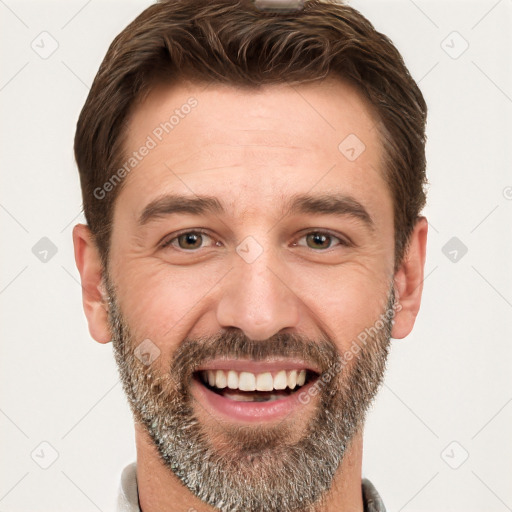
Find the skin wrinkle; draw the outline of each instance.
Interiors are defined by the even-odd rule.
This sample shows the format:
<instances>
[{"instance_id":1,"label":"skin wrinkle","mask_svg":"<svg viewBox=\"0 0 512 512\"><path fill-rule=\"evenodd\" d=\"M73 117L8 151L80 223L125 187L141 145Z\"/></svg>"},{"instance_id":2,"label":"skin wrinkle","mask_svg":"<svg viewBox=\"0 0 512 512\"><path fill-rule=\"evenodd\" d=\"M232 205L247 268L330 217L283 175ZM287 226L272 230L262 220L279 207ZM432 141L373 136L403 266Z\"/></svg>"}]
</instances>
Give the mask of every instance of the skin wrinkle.
<instances>
[{"instance_id":1,"label":"skin wrinkle","mask_svg":"<svg viewBox=\"0 0 512 512\"><path fill-rule=\"evenodd\" d=\"M232 440L228 447L217 450L215 437L208 434L195 415L188 387L192 373L203 362L215 357L247 358L257 360L285 353L289 356L299 356L318 365L324 375L335 361L343 362L334 342L327 338L317 342L294 334L283 334L267 341L252 342L237 330L211 337L185 339L173 356L169 370L142 364L134 355L136 340L118 304L113 285L108 277L105 281L108 296L110 325L115 356L123 385L135 418L149 433L164 464L199 498L224 512L319 512L324 505L323 497L332 485L333 478L353 437L363 427L365 415L382 381L389 349L392 321L389 317L384 327L362 347L358 356L324 386L320 386L319 401L315 414L297 443L290 443L288 428L282 423L272 428L266 426L253 428L224 425L223 435ZM386 308L383 313L395 305L394 290L391 284Z\"/></svg>"}]
</instances>

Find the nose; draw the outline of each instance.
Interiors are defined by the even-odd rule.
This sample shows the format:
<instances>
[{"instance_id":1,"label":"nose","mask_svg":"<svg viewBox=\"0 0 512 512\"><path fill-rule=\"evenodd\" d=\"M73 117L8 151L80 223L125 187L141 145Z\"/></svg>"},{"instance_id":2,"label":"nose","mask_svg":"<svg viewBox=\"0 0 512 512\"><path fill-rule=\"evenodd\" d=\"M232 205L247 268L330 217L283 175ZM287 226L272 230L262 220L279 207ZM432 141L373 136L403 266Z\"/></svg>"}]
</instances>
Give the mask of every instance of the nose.
<instances>
[{"instance_id":1,"label":"nose","mask_svg":"<svg viewBox=\"0 0 512 512\"><path fill-rule=\"evenodd\" d=\"M266 339L283 330L297 327L300 319L300 300L287 281L287 269L273 253L265 251L256 260L249 263L237 254L234 255L234 268L228 273L223 281L217 308L217 320L223 328L235 327L241 329L251 340L261 340Z\"/></svg>"}]
</instances>

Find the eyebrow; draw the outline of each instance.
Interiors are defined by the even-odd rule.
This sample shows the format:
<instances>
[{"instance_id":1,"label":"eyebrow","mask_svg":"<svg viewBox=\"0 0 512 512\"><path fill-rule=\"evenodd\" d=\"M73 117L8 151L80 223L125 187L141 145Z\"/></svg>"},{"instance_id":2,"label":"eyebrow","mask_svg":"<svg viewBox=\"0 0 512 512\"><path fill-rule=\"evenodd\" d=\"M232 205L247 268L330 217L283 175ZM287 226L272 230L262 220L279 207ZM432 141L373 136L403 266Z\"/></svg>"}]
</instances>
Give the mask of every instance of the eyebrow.
<instances>
[{"instance_id":1,"label":"eyebrow","mask_svg":"<svg viewBox=\"0 0 512 512\"><path fill-rule=\"evenodd\" d=\"M303 194L293 195L285 204L282 211L282 216L293 214L321 214L343 216L350 216L362 221L369 228L374 229L374 221L364 206L353 197L340 194L324 194L319 195ZM220 215L225 213L223 206L215 196L188 196L172 194L166 194L151 201L143 210L138 219L138 223L141 227L153 220L178 213L197 215L211 214Z\"/></svg>"},{"instance_id":2,"label":"eyebrow","mask_svg":"<svg viewBox=\"0 0 512 512\"><path fill-rule=\"evenodd\" d=\"M369 228L374 229L374 222L367 210L362 204L353 197L341 194L329 194L325 193L320 195L302 194L294 195L288 202L284 210L285 215L294 213L311 214L321 214L343 216L350 216L362 221Z\"/></svg>"},{"instance_id":3,"label":"eyebrow","mask_svg":"<svg viewBox=\"0 0 512 512\"><path fill-rule=\"evenodd\" d=\"M139 217L138 223L142 226L148 223L152 220L177 213L185 213L195 215L199 215L208 213L219 214L224 213L224 210L217 198L210 196L187 196L171 194L167 194L152 201L145 207Z\"/></svg>"}]
</instances>

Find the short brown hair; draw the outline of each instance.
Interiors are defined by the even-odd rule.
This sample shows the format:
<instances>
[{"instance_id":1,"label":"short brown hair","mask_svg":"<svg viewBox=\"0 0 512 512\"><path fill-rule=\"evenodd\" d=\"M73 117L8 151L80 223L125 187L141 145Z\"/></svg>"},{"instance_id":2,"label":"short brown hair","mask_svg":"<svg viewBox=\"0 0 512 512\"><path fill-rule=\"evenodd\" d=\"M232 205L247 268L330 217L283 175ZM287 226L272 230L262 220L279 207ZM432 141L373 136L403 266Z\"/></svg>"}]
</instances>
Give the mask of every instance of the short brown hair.
<instances>
[{"instance_id":1,"label":"short brown hair","mask_svg":"<svg viewBox=\"0 0 512 512\"><path fill-rule=\"evenodd\" d=\"M408 71L400 54L388 37L376 31L371 23L354 8L332 0L306 0L302 11L287 14L263 12L250 0L161 0L146 9L116 37L110 46L95 78L77 124L74 147L81 183L85 217L93 235L105 268L107 267L114 203L123 183L99 199L97 191L125 161L124 139L131 106L158 80L172 81L184 77L207 83L220 83L257 88L266 84L284 83L295 84L323 79L330 75L352 82L368 101L376 118L384 147L383 171L394 201L395 267L401 262L412 230L425 203L425 129L427 109L422 93Z\"/></svg>"}]
</instances>

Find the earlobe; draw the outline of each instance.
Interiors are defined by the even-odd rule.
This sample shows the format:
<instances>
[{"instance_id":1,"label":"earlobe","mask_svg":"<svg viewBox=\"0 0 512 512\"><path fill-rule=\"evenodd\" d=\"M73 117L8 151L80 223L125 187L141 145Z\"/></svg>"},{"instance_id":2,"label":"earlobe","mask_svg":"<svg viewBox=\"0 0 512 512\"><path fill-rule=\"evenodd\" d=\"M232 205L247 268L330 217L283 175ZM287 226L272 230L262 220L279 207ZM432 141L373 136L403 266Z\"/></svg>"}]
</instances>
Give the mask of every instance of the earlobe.
<instances>
[{"instance_id":1,"label":"earlobe","mask_svg":"<svg viewBox=\"0 0 512 512\"><path fill-rule=\"evenodd\" d=\"M81 278L82 290L82 298L84 310L88 323L90 335L99 343L107 343L111 341L111 335L108 322L108 305L106 292L103 280L103 273L100 256L89 227L83 224L77 224L73 230L73 238L75 261Z\"/></svg>"},{"instance_id":2,"label":"earlobe","mask_svg":"<svg viewBox=\"0 0 512 512\"><path fill-rule=\"evenodd\" d=\"M428 223L425 217L419 217L411 234L408 249L399 268L395 274L394 280L395 284L396 301L399 305L394 319L394 323L392 331L392 337L398 339L406 337L411 331L414 325L420 306L423 287L424 271L428 227Z\"/></svg>"}]
</instances>

